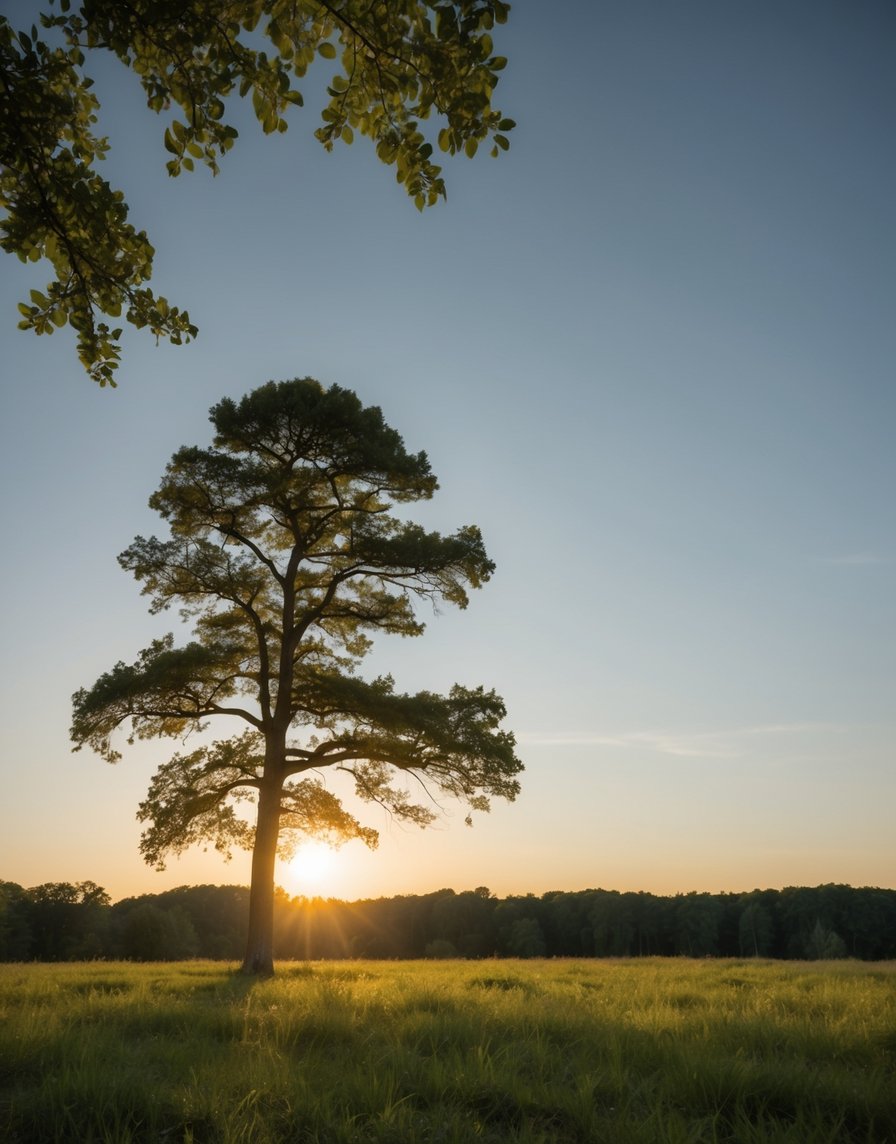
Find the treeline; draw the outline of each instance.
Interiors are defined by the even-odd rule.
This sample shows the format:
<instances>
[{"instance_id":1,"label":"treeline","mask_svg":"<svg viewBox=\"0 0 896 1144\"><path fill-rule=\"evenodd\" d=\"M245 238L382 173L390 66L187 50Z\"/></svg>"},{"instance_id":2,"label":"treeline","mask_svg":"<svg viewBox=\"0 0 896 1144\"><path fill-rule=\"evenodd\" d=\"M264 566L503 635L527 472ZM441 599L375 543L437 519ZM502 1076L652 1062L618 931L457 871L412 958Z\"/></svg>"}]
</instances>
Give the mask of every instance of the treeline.
<instances>
[{"instance_id":1,"label":"treeline","mask_svg":"<svg viewBox=\"0 0 896 1144\"><path fill-rule=\"evenodd\" d=\"M497 898L484 887L459 893L446 888L429 894L346 902L330 899L276 896L275 948L280 959L464 957L516 957L755 956L791 959L857 958L871 960L896 958L896 890L830 885L720 894L694 893L670 896L597 890ZM0 961L50 961L90 959L177 960L195 957L234 960L242 957L248 910L248 888L236 886L190 886L113 902L96 883L48 883L28 889L0 881Z\"/></svg>"}]
</instances>

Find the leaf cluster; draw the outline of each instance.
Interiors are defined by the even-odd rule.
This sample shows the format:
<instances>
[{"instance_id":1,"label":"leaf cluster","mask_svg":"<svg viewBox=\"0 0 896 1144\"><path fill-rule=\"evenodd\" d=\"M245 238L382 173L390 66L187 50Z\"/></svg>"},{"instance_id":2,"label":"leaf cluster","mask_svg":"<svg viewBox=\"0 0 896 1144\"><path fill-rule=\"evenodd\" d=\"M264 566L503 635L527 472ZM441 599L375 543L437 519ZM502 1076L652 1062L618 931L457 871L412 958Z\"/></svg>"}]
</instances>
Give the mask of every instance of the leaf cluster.
<instances>
[{"instance_id":1,"label":"leaf cluster","mask_svg":"<svg viewBox=\"0 0 896 1144\"><path fill-rule=\"evenodd\" d=\"M213 3L177 0L85 0L73 9L70 0L59 0L57 13L40 15L41 27L18 32L0 15L0 202L7 212L0 243L25 261L50 260L55 277L44 291L32 291L30 304L21 303L21 327L48 334L67 324L77 331L79 358L96 382L115 385L121 327L111 328L99 315L125 319L177 344L197 336L189 315L146 287L155 254L146 234L131 226L123 193L98 175L94 167L109 151L108 139L94 133L99 105L85 68L89 52L110 51L138 76L151 111L171 116L162 136L172 177L201 163L214 171L239 134L226 117L228 99L235 95L249 99L264 133L286 132L288 109L303 104L301 85L315 60L335 63L316 137L326 149L365 135L420 210L446 196L445 184L433 150L473 156L481 144L490 144L492 156L508 148L513 122L492 106L493 93L506 60L494 53L491 31L507 19L509 5L500 0L217 0ZM443 126L427 134L431 119Z\"/></svg>"},{"instance_id":2,"label":"leaf cluster","mask_svg":"<svg viewBox=\"0 0 896 1144\"><path fill-rule=\"evenodd\" d=\"M154 251L145 233L130 224L124 196L97 173L94 166L108 152L108 140L95 134L98 103L82 70L84 54L75 44L51 48L32 27L32 34L17 33L0 17L0 203L7 210L0 235L0 246L26 263L48 259L55 275L44 291L31 290L29 303L20 303L21 327L43 335L69 324L76 332L79 358L92 377L102 385L111 383L119 360L121 327L112 328L97 315L119 318L123 312L128 322L178 344L191 339L197 332L188 315L143 285L151 276Z\"/></svg>"},{"instance_id":3,"label":"leaf cluster","mask_svg":"<svg viewBox=\"0 0 896 1144\"><path fill-rule=\"evenodd\" d=\"M264 777L264 739L255 731L246 731L240 736L203 747L187 755L177 754L159 768L138 811L138 819L149 824L141 837L141 852L148 863L164 870L166 855L183 853L190 845L211 843L217 851L229 858L233 845L250 850L254 842L255 829L236 813L235 803L251 802ZM377 844L377 831L361 826L317 777L284 783L280 793L280 854L289 857L300 837L316 837L336 846L352 838L359 838L372 848Z\"/></svg>"}]
</instances>

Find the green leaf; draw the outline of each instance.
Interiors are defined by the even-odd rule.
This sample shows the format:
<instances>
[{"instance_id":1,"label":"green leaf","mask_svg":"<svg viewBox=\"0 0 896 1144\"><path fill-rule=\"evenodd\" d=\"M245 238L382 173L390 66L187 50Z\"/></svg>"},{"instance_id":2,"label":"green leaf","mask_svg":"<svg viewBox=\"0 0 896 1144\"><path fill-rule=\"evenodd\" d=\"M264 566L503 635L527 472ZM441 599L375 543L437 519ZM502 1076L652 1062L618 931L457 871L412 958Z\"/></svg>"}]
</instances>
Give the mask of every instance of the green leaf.
<instances>
[{"instance_id":1,"label":"green leaf","mask_svg":"<svg viewBox=\"0 0 896 1144\"><path fill-rule=\"evenodd\" d=\"M101 110L90 77L83 73L92 53L110 50L139 78L149 108L170 118L163 126L164 166L172 177L202 161L216 174L219 159L232 146L237 130L224 122L226 99L232 92L251 97L255 114L265 134L286 130L285 104L302 105L302 95L290 87L294 76L305 76L316 58L345 63L329 81L320 83L332 100L314 134L327 150L362 133L395 172L417 210L445 196L445 185L417 122L431 118L441 152L473 154L498 127L492 150L506 150L506 134L514 125L491 103L497 72L507 61L491 54L493 26L507 18L504 0L432 0L428 4L353 0L335 6L272 0L241 0L213 5L217 17L210 21L207 4L119 3L109 0L70 5L70 0L50 0L51 11L40 16L41 27L54 30L52 42L37 28L19 33L0 17L15 64L4 62L2 83L9 106L36 109L37 146L53 157L53 197L49 197L43 176L28 164L23 133L13 132L2 164L7 171L26 172L4 199L8 221L4 246L22 261L50 260L55 276L48 298L20 315L37 332L67 322L78 332L78 355L91 376L101 384L111 384L119 352L100 318L117 299L126 299L129 319L173 340L184 340L184 329L173 316L160 317L145 283L152 276L153 250L145 234L131 226L123 193L100 177L94 169L109 151L108 139L93 133ZM356 57L350 55L356 35L364 42Z\"/></svg>"}]
</instances>

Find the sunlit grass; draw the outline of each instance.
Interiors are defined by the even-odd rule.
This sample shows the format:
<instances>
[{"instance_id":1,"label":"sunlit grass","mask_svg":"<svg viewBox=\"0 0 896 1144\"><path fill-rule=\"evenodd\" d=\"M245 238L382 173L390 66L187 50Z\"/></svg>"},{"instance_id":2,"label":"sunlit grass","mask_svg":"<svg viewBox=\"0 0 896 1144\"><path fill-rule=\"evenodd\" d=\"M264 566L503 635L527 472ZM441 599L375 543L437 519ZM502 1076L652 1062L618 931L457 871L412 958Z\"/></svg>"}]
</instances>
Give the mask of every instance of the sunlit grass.
<instances>
[{"instance_id":1,"label":"sunlit grass","mask_svg":"<svg viewBox=\"0 0 896 1144\"><path fill-rule=\"evenodd\" d=\"M349 962L281 966L277 978L253 984L219 963L0 966L0 1139L15 1144L34 1141L323 1142L554 1142L793 1142L896 1142L896 964L659 961L559 961Z\"/></svg>"}]
</instances>

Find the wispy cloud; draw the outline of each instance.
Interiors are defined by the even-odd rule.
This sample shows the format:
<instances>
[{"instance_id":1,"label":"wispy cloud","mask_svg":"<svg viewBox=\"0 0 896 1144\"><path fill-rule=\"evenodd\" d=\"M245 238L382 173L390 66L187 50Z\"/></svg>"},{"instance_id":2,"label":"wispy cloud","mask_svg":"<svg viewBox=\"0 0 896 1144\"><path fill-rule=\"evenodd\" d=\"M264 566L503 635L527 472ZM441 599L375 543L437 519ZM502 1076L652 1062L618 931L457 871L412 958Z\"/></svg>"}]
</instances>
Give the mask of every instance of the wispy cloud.
<instances>
[{"instance_id":1,"label":"wispy cloud","mask_svg":"<svg viewBox=\"0 0 896 1144\"><path fill-rule=\"evenodd\" d=\"M745 740L764 737L792 736L825 733L843 733L846 729L843 725L823 723L796 722L758 725L708 731L635 731L612 734L571 732L554 734L520 733L517 737L522 745L528 744L561 748L586 746L622 750L639 750L677 757L702 758L734 758L744 754Z\"/></svg>"}]
</instances>

